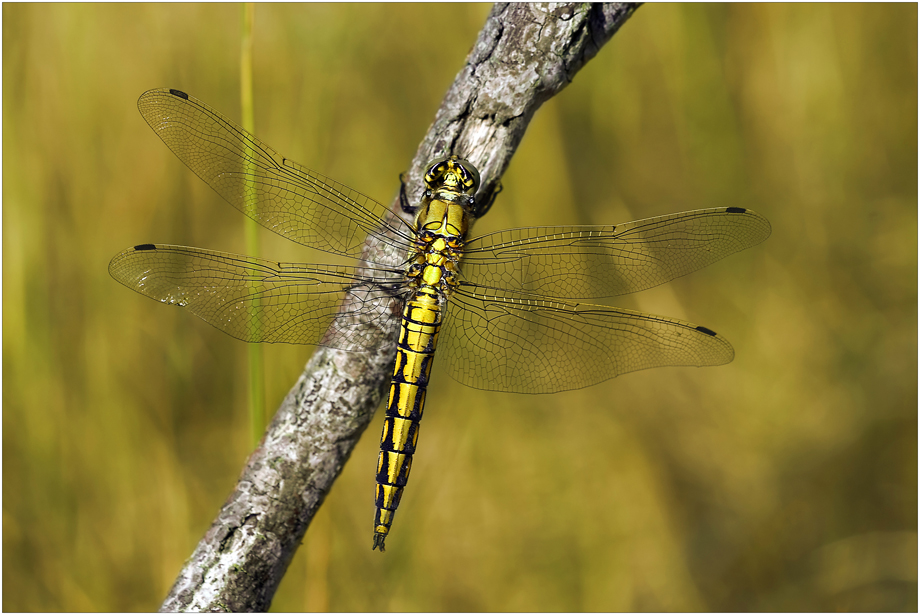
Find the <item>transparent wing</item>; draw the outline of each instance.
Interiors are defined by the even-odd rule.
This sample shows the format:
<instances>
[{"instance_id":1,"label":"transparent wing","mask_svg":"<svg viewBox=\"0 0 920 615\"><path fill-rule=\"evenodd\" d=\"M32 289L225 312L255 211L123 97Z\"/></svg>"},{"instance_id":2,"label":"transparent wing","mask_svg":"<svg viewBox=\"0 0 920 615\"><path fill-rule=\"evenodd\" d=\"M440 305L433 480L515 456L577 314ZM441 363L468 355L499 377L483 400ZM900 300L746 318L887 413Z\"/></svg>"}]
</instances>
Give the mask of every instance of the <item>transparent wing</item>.
<instances>
[{"instance_id":1,"label":"transparent wing","mask_svg":"<svg viewBox=\"0 0 920 615\"><path fill-rule=\"evenodd\" d=\"M157 244L145 244L124 251L110 261L109 272L114 278L131 289L161 302L184 307L210 324L236 338L249 342L280 342L321 345L355 351L367 350L380 344L379 334L392 340L395 330L390 314L400 286L398 274L391 270L340 266L281 263L195 248Z\"/></svg>"},{"instance_id":2,"label":"transparent wing","mask_svg":"<svg viewBox=\"0 0 920 615\"><path fill-rule=\"evenodd\" d=\"M519 228L501 231L473 239L466 244L461 268L464 278L472 284L495 289L507 289L565 298L594 298L618 296L650 288L700 269L729 255L756 245L765 240L771 233L770 222L750 209L732 207L704 209L661 216L614 226L582 226Z\"/></svg>"},{"instance_id":3,"label":"transparent wing","mask_svg":"<svg viewBox=\"0 0 920 615\"><path fill-rule=\"evenodd\" d=\"M197 99L178 90L156 89L144 93L138 100L138 109L148 124L181 161L232 205L267 228L293 241L328 252L357 257L368 235L375 234L405 250L411 241L407 228L386 224L387 208L362 194L293 162Z\"/></svg>"},{"instance_id":4,"label":"transparent wing","mask_svg":"<svg viewBox=\"0 0 920 615\"><path fill-rule=\"evenodd\" d=\"M663 366L713 366L731 362L735 352L726 340L709 329L678 320L612 307L554 301L522 293L478 288L462 283L447 303L437 361L446 365L451 376L463 384L480 389L526 393L550 393L586 387L628 372Z\"/></svg>"}]
</instances>

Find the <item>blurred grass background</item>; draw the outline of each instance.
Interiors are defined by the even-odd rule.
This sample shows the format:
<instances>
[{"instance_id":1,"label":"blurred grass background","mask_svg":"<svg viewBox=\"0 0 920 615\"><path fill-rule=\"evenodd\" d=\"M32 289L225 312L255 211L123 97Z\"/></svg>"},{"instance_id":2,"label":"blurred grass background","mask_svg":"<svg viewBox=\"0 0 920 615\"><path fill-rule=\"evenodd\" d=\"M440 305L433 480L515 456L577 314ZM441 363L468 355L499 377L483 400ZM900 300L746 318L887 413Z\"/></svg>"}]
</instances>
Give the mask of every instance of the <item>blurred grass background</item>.
<instances>
[{"instance_id":1,"label":"blurred grass background","mask_svg":"<svg viewBox=\"0 0 920 615\"><path fill-rule=\"evenodd\" d=\"M710 369L669 368L631 374L589 389L550 396L517 396L464 389L436 367L418 456L385 556L371 551L372 497L379 422L373 422L306 536L273 604L273 610L555 610L917 610L917 5L645 5L561 94L540 109L504 180L505 191L474 233L524 225L620 222L699 207L748 206L770 218L774 231L767 243L668 285L616 302L620 305L691 320L725 334L737 351L732 365ZM173 157L138 115L134 101L146 89L165 86L186 90L239 122L240 5L3 4L3 610L155 610L232 487L249 452L245 346L195 318L129 292L106 274L109 258L134 243L163 242L243 252L243 218ZM254 33L256 134L285 155L387 203L487 14L488 5L310 5L258 5ZM310 356L311 347L266 346L268 408L275 409ZM278 260L309 260L309 251L264 232L263 255Z\"/></svg>"}]
</instances>

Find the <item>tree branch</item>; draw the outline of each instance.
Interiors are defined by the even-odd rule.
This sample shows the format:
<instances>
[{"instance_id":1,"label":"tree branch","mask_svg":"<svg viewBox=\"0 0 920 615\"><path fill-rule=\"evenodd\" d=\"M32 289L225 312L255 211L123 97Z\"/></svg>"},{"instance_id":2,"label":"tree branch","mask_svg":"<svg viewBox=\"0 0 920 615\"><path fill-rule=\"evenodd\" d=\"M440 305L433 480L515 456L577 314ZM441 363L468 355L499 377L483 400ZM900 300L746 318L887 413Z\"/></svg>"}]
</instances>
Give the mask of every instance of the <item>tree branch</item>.
<instances>
[{"instance_id":1,"label":"tree branch","mask_svg":"<svg viewBox=\"0 0 920 615\"><path fill-rule=\"evenodd\" d=\"M392 367L399 310L384 320L387 324L368 334L377 342L370 353L351 353L319 347L277 412L262 441L250 457L232 494L181 572L160 610L167 611L267 611L273 596L309 524L372 417L386 389ZM479 198L487 198L495 189L534 114L541 104L563 89L637 8L637 4L557 4L553 5L499 4L494 7L465 63L445 97L407 175L408 195L421 194L421 173L425 163L439 155L456 153L476 164L483 182ZM370 238L365 247L365 257L380 262L387 256L396 264L403 255L385 254L386 247ZM405 216L396 199L391 207L392 216ZM368 549L370 545L372 518L368 510Z\"/></svg>"}]
</instances>

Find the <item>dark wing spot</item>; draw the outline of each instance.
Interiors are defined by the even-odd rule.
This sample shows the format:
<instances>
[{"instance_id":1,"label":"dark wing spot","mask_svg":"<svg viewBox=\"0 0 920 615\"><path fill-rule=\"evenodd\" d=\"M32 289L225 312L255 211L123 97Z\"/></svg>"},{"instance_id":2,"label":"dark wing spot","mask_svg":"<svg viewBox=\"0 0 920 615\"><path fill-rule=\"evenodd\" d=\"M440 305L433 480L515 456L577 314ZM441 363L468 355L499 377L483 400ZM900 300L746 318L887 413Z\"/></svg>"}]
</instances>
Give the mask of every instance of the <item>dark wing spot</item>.
<instances>
[{"instance_id":1,"label":"dark wing spot","mask_svg":"<svg viewBox=\"0 0 920 615\"><path fill-rule=\"evenodd\" d=\"M726 209L726 213L746 213L747 210L745 208L735 207L729 207Z\"/></svg>"},{"instance_id":2,"label":"dark wing spot","mask_svg":"<svg viewBox=\"0 0 920 615\"><path fill-rule=\"evenodd\" d=\"M134 247L134 250L138 251L151 250L155 250L156 246L153 244L142 244Z\"/></svg>"},{"instance_id":3,"label":"dark wing spot","mask_svg":"<svg viewBox=\"0 0 920 615\"><path fill-rule=\"evenodd\" d=\"M189 96L188 94L179 90L174 89L170 89L169 92L173 95L183 99L188 100Z\"/></svg>"},{"instance_id":4,"label":"dark wing spot","mask_svg":"<svg viewBox=\"0 0 920 615\"><path fill-rule=\"evenodd\" d=\"M702 326L698 326L697 325L696 330L708 335L715 337L717 336L717 333L713 331L712 330Z\"/></svg>"}]
</instances>

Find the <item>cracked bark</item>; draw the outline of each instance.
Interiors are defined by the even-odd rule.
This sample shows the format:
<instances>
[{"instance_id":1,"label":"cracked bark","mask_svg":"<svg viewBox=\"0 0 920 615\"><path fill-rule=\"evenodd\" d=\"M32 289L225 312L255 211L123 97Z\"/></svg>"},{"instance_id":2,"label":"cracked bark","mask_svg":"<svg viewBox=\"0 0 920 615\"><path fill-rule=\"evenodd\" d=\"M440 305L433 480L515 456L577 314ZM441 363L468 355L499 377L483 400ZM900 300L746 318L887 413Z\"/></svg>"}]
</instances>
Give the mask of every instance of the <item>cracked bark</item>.
<instances>
[{"instance_id":1,"label":"cracked bark","mask_svg":"<svg viewBox=\"0 0 920 615\"><path fill-rule=\"evenodd\" d=\"M251 454L236 486L179 575L160 610L165 611L265 611L313 517L370 420L386 390L395 353L394 331L398 324L399 310L392 310L385 326L372 333L376 340L371 353L351 353L319 347L277 411L260 444ZM481 200L494 192L536 109L571 82L575 74L623 24L639 5L630 3L597 5L567 4L501 4L494 6L465 63L445 97L405 177L410 200L420 195L423 164L441 154L456 153L476 164L482 177ZM365 246L365 256L375 254L379 263L387 249L369 239ZM368 504L368 549L371 545L373 508ZM393 216L405 216L396 198L390 207ZM385 254L393 260L401 255Z\"/></svg>"}]
</instances>

